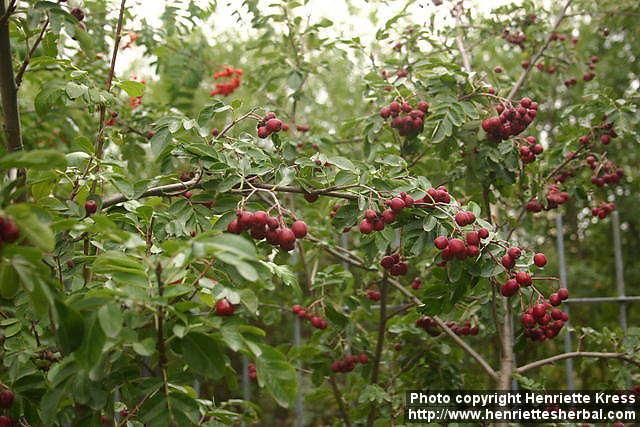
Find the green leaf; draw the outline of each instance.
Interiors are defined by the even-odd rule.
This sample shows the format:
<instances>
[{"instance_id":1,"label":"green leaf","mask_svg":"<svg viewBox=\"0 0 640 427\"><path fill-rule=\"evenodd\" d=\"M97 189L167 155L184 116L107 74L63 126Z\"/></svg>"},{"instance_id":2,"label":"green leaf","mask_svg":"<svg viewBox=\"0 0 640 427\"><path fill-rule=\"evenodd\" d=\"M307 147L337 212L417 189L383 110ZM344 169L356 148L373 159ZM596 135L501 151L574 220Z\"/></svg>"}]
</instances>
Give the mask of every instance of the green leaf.
<instances>
[{"instance_id":1,"label":"green leaf","mask_svg":"<svg viewBox=\"0 0 640 427\"><path fill-rule=\"evenodd\" d=\"M76 352L76 359L85 369L90 370L98 364L102 354L102 350L106 341L106 337L100 325L97 315L93 314L91 317L83 339L82 345Z\"/></svg>"},{"instance_id":2,"label":"green leaf","mask_svg":"<svg viewBox=\"0 0 640 427\"><path fill-rule=\"evenodd\" d=\"M53 233L47 225L33 212L33 208L26 204L13 205L8 207L7 211L14 220L20 229L21 234L29 240L29 242L44 251L49 252L53 251L55 244L55 239Z\"/></svg>"},{"instance_id":3,"label":"green leaf","mask_svg":"<svg viewBox=\"0 0 640 427\"><path fill-rule=\"evenodd\" d=\"M101 328L108 337L113 338L117 337L122 328L123 318L122 313L118 305L114 303L110 303L101 307L98 311L98 317Z\"/></svg>"},{"instance_id":4,"label":"green leaf","mask_svg":"<svg viewBox=\"0 0 640 427\"><path fill-rule=\"evenodd\" d=\"M65 304L61 300L56 300L55 305L58 321L57 339L61 348L65 354L68 354L79 348L83 341L85 329L84 320L82 316L75 310Z\"/></svg>"},{"instance_id":5,"label":"green leaf","mask_svg":"<svg viewBox=\"0 0 640 427\"><path fill-rule=\"evenodd\" d=\"M200 374L204 375L213 379L217 379L223 377L223 368L225 365L225 358L216 340L206 334L197 332L189 332L181 341L182 353L184 360L190 368Z\"/></svg>"},{"instance_id":6,"label":"green leaf","mask_svg":"<svg viewBox=\"0 0 640 427\"><path fill-rule=\"evenodd\" d=\"M432 137L432 142L435 143L441 142L443 140L448 136L450 136L452 131L452 126L450 122L447 117L443 117L437 124L433 132Z\"/></svg>"},{"instance_id":7,"label":"green leaf","mask_svg":"<svg viewBox=\"0 0 640 427\"><path fill-rule=\"evenodd\" d=\"M12 299L16 294L19 289L19 277L17 272L12 265L5 262L0 266L0 297L7 299Z\"/></svg>"},{"instance_id":8,"label":"green leaf","mask_svg":"<svg viewBox=\"0 0 640 427\"><path fill-rule=\"evenodd\" d=\"M44 149L42 150L19 151L3 155L0 161L0 168L4 169L15 168L23 168L39 170L64 169L67 165L67 161L65 156L62 152L54 150Z\"/></svg>"},{"instance_id":9,"label":"green leaf","mask_svg":"<svg viewBox=\"0 0 640 427\"><path fill-rule=\"evenodd\" d=\"M264 344L261 348L262 351L256 362L259 384L267 389L274 398L278 404L286 408L290 407L294 402L297 392L297 378L295 369L286 359L280 351Z\"/></svg>"},{"instance_id":10,"label":"green leaf","mask_svg":"<svg viewBox=\"0 0 640 427\"><path fill-rule=\"evenodd\" d=\"M126 80L128 81L123 81L116 84L119 87L125 91L131 97L138 97L143 95L146 85L140 82L135 81L131 80Z\"/></svg>"}]
</instances>

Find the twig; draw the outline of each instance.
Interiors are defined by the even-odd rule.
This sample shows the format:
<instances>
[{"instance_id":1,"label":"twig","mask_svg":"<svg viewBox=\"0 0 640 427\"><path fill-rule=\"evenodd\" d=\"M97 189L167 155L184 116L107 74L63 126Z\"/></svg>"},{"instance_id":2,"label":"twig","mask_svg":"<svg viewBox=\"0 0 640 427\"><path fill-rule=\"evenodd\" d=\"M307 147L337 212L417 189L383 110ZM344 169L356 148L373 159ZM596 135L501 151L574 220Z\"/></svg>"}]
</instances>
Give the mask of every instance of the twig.
<instances>
[{"instance_id":1,"label":"twig","mask_svg":"<svg viewBox=\"0 0 640 427\"><path fill-rule=\"evenodd\" d=\"M380 365L384 344L384 340L386 332L386 326L387 316L386 311L387 307L388 287L388 279L386 271L382 277L381 286L381 293L379 319L377 341L373 362L370 383L372 385L378 385ZM369 427L373 426L373 425L377 411L377 405L372 405L369 412L366 425Z\"/></svg>"},{"instance_id":2,"label":"twig","mask_svg":"<svg viewBox=\"0 0 640 427\"><path fill-rule=\"evenodd\" d=\"M520 367L516 369L516 373L522 373L532 369L534 369L544 365L553 363L557 361L574 358L585 357L590 358L613 359L618 359L635 365L640 367L640 362L623 353L603 352L587 352L577 351L575 352L565 353L536 361Z\"/></svg>"},{"instance_id":3,"label":"twig","mask_svg":"<svg viewBox=\"0 0 640 427\"><path fill-rule=\"evenodd\" d=\"M550 31L543 45L529 60L529 67L523 70L520 76L506 98L510 101L522 86L536 63L545 52L552 40L554 34L559 26L566 16L566 12L572 1L573 0L567 0L562 10L557 17L555 22Z\"/></svg>"},{"instance_id":4,"label":"twig","mask_svg":"<svg viewBox=\"0 0 640 427\"><path fill-rule=\"evenodd\" d=\"M344 422L344 426L351 427L351 422L340 391L336 383L335 377L331 376L328 380L332 388L334 395L339 407L340 414Z\"/></svg>"},{"instance_id":5,"label":"twig","mask_svg":"<svg viewBox=\"0 0 640 427\"><path fill-rule=\"evenodd\" d=\"M496 380L498 379L498 375L485 359L459 337L437 316L433 316L433 318L441 329L457 344L468 354L479 363L482 368L487 372L492 379ZM397 281L392 279L388 282L402 293L413 301L419 306L423 305L422 301L419 299Z\"/></svg>"},{"instance_id":6,"label":"twig","mask_svg":"<svg viewBox=\"0 0 640 427\"><path fill-rule=\"evenodd\" d=\"M21 66L19 70L16 75L16 87L20 87L24 74L36 50L43 38L48 27L50 20L48 15L37 38L25 57Z\"/></svg>"},{"instance_id":7,"label":"twig","mask_svg":"<svg viewBox=\"0 0 640 427\"><path fill-rule=\"evenodd\" d=\"M454 13L456 24L456 43L461 55L464 67L468 72L472 71L470 58L468 53L464 44L463 37L461 22L461 16L463 12L463 0L458 1L454 8Z\"/></svg>"}]
</instances>

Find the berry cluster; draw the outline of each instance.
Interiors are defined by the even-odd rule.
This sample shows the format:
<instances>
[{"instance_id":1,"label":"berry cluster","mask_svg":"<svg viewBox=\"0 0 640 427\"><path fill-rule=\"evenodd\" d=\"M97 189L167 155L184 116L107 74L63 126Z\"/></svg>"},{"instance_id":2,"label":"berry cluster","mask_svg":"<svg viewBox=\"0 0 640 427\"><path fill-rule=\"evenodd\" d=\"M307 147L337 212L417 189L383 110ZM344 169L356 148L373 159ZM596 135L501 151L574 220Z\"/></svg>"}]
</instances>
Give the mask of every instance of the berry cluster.
<instances>
[{"instance_id":1,"label":"berry cluster","mask_svg":"<svg viewBox=\"0 0 640 427\"><path fill-rule=\"evenodd\" d=\"M487 134L489 139L497 142L508 139L512 136L518 135L526 129L529 124L533 122L537 114L538 104L527 98L522 98L519 103L519 107L512 107L508 108L503 104L496 105L496 110L500 116L488 118L482 121L482 128Z\"/></svg>"},{"instance_id":2,"label":"berry cluster","mask_svg":"<svg viewBox=\"0 0 640 427\"><path fill-rule=\"evenodd\" d=\"M436 321L432 317L428 316L422 316L415 321L415 326L427 332L430 336L436 337L441 334L441 330Z\"/></svg>"},{"instance_id":3,"label":"berry cluster","mask_svg":"<svg viewBox=\"0 0 640 427\"><path fill-rule=\"evenodd\" d=\"M415 290L420 289L422 284L422 280L420 278L416 277L412 280L410 287Z\"/></svg>"},{"instance_id":4,"label":"berry cluster","mask_svg":"<svg viewBox=\"0 0 640 427\"><path fill-rule=\"evenodd\" d=\"M461 336L466 336L470 335L474 336L479 333L479 328L477 325L471 326L471 322L468 320L462 324L458 324L454 322L447 322L446 324L456 335Z\"/></svg>"},{"instance_id":5,"label":"berry cluster","mask_svg":"<svg viewBox=\"0 0 640 427\"><path fill-rule=\"evenodd\" d=\"M610 213L614 211L616 207L614 203L609 203L601 202L600 205L591 209L592 216L595 217L602 219L606 218Z\"/></svg>"},{"instance_id":6,"label":"berry cluster","mask_svg":"<svg viewBox=\"0 0 640 427\"><path fill-rule=\"evenodd\" d=\"M248 376L250 380L255 381L257 378L257 372L255 364L251 363L249 363L247 367L248 372Z\"/></svg>"},{"instance_id":7,"label":"berry cluster","mask_svg":"<svg viewBox=\"0 0 640 427\"><path fill-rule=\"evenodd\" d=\"M464 211L460 210L462 211L457 212L454 218L456 223L461 227L462 227L473 224L475 222L476 218L474 213L469 211Z\"/></svg>"},{"instance_id":8,"label":"berry cluster","mask_svg":"<svg viewBox=\"0 0 640 427\"><path fill-rule=\"evenodd\" d=\"M222 71L214 73L213 78L216 80L223 78L224 79L231 78L227 81L222 83L215 83L215 89L210 92L210 95L213 96L220 94L224 96L227 96L234 92L241 84L241 77L243 73L243 69L235 69L231 67L227 67Z\"/></svg>"},{"instance_id":9,"label":"berry cluster","mask_svg":"<svg viewBox=\"0 0 640 427\"><path fill-rule=\"evenodd\" d=\"M266 138L273 133L277 133L283 129L283 124L281 120L277 119L275 113L269 111L257 124L257 131L258 137L262 139Z\"/></svg>"},{"instance_id":10,"label":"berry cluster","mask_svg":"<svg viewBox=\"0 0 640 427\"><path fill-rule=\"evenodd\" d=\"M278 218L270 217L266 212L262 211L251 212L242 210L236 212L237 218L228 223L227 232L235 234L239 234L246 230L250 230L250 234L253 239L258 240L266 239L267 242L275 246L280 246L283 250L290 251L294 249L296 239L304 238L307 234L308 229L305 222L298 220L292 223L291 228L286 227Z\"/></svg>"},{"instance_id":11,"label":"berry cluster","mask_svg":"<svg viewBox=\"0 0 640 427\"><path fill-rule=\"evenodd\" d=\"M407 274L408 270L408 264L401 260L400 254L396 253L394 254L385 256L381 259L380 264L383 268L389 271L392 276L403 276Z\"/></svg>"},{"instance_id":12,"label":"berry cluster","mask_svg":"<svg viewBox=\"0 0 640 427\"><path fill-rule=\"evenodd\" d=\"M292 312L300 318L300 319L309 320L314 328L323 330L327 328L328 324L326 320L319 316L313 316L307 309L297 304L292 307Z\"/></svg>"},{"instance_id":13,"label":"berry cluster","mask_svg":"<svg viewBox=\"0 0 640 427\"><path fill-rule=\"evenodd\" d=\"M405 192L401 192L398 196L384 202L387 207L383 212L379 213L371 209L364 210L364 218L359 225L360 232L364 234L369 234L373 231L382 231L387 223L389 224L395 221L397 214L401 212L404 208L413 206L415 202L412 197Z\"/></svg>"},{"instance_id":14,"label":"berry cluster","mask_svg":"<svg viewBox=\"0 0 640 427\"><path fill-rule=\"evenodd\" d=\"M226 317L231 316L235 313L235 308L226 298L222 298L216 302L215 309L216 315Z\"/></svg>"},{"instance_id":15,"label":"berry cluster","mask_svg":"<svg viewBox=\"0 0 640 427\"><path fill-rule=\"evenodd\" d=\"M388 106L381 108L379 114L384 119L393 118L391 122L391 127L398 129L399 135L411 137L422 132L424 125L424 118L428 111L429 103L425 101L419 101L415 108L405 101L401 103L397 101L393 101Z\"/></svg>"},{"instance_id":16,"label":"berry cluster","mask_svg":"<svg viewBox=\"0 0 640 427\"><path fill-rule=\"evenodd\" d=\"M356 363L367 364L369 360L367 354L362 353L357 356L355 355L348 355L339 360L334 361L331 365L331 370L336 373L347 373L352 371L355 369Z\"/></svg>"},{"instance_id":17,"label":"berry cluster","mask_svg":"<svg viewBox=\"0 0 640 427\"><path fill-rule=\"evenodd\" d=\"M594 155L588 155L586 160L590 168L595 171L591 179L591 183L599 187L603 187L610 184L615 185L619 183L623 176L623 170L617 167L613 162L609 161L602 163L600 168Z\"/></svg>"},{"instance_id":18,"label":"berry cluster","mask_svg":"<svg viewBox=\"0 0 640 427\"><path fill-rule=\"evenodd\" d=\"M449 204L451 202L451 198L447 190L444 186L441 186L437 188L429 188L426 195L422 199L416 200L416 203L424 204L426 208L432 207L437 203Z\"/></svg>"},{"instance_id":19,"label":"berry cluster","mask_svg":"<svg viewBox=\"0 0 640 427\"><path fill-rule=\"evenodd\" d=\"M524 271L520 271L511 276L501 287L500 290L501 294L506 297L510 297L518 293L520 287L527 287L532 284L533 280L530 274ZM501 259L501 264L505 269L510 270L514 268L517 260L522 254L521 248L511 247ZM535 265L539 268L543 268L547 264L547 259L545 255L541 253L535 253L533 260Z\"/></svg>"},{"instance_id":20,"label":"berry cluster","mask_svg":"<svg viewBox=\"0 0 640 427\"><path fill-rule=\"evenodd\" d=\"M525 142L529 145L520 145L519 151L520 157L523 163L527 164L535 161L537 155L541 154L544 150L541 144L539 144L534 136L529 136L524 138Z\"/></svg>"},{"instance_id":21,"label":"berry cluster","mask_svg":"<svg viewBox=\"0 0 640 427\"><path fill-rule=\"evenodd\" d=\"M520 32L516 34L512 34L509 29L505 28L502 33L502 38L509 43L517 46L524 49L524 43L527 38L524 33Z\"/></svg>"},{"instance_id":22,"label":"berry cluster","mask_svg":"<svg viewBox=\"0 0 640 427\"><path fill-rule=\"evenodd\" d=\"M20 235L20 230L17 225L12 219L5 217L0 217L0 245L4 242L13 243L19 239Z\"/></svg>"},{"instance_id":23,"label":"berry cluster","mask_svg":"<svg viewBox=\"0 0 640 427\"><path fill-rule=\"evenodd\" d=\"M546 195L547 205L547 209L553 209L567 202L569 198L569 194L565 191L561 191L557 185L549 185L549 189Z\"/></svg>"},{"instance_id":24,"label":"berry cluster","mask_svg":"<svg viewBox=\"0 0 640 427\"><path fill-rule=\"evenodd\" d=\"M561 302L567 299L569 294L567 288L560 288L557 293L551 294L548 301L540 302L528 308L521 316L521 322L525 328L524 335L534 341L542 341L556 337L569 317L567 313L555 307L559 306Z\"/></svg>"},{"instance_id":25,"label":"berry cluster","mask_svg":"<svg viewBox=\"0 0 640 427\"><path fill-rule=\"evenodd\" d=\"M441 250L440 256L444 262L454 259L464 260L468 257L476 257L480 254L479 247L481 243L481 239L486 239L489 235L488 229L482 228L477 231L471 231L466 233L465 240L456 237L450 238L443 236L439 236L434 239L434 245Z\"/></svg>"}]
</instances>

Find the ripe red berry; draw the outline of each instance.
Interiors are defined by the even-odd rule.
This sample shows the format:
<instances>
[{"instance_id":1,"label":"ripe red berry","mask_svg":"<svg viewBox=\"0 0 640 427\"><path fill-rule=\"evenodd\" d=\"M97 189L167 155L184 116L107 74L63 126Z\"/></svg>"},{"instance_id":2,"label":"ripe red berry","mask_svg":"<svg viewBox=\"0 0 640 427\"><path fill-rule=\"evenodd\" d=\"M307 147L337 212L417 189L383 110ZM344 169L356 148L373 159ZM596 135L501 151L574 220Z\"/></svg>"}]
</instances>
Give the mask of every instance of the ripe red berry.
<instances>
[{"instance_id":1,"label":"ripe red berry","mask_svg":"<svg viewBox=\"0 0 640 427\"><path fill-rule=\"evenodd\" d=\"M562 301L560 297L557 293L554 293L549 296L549 303L553 306L558 306L560 305Z\"/></svg>"},{"instance_id":2,"label":"ripe red berry","mask_svg":"<svg viewBox=\"0 0 640 427\"><path fill-rule=\"evenodd\" d=\"M478 246L474 245L468 245L466 249L466 255L474 258L478 256L480 252Z\"/></svg>"},{"instance_id":3,"label":"ripe red berry","mask_svg":"<svg viewBox=\"0 0 640 427\"><path fill-rule=\"evenodd\" d=\"M515 247L510 247L512 248L509 248L507 253L511 258L516 259L520 257L521 255L521 251L519 248Z\"/></svg>"},{"instance_id":4,"label":"ripe red berry","mask_svg":"<svg viewBox=\"0 0 640 427\"><path fill-rule=\"evenodd\" d=\"M480 243L480 237L479 232L475 231L471 231L466 234L466 241L468 245L478 246Z\"/></svg>"},{"instance_id":5,"label":"ripe red berry","mask_svg":"<svg viewBox=\"0 0 640 427\"><path fill-rule=\"evenodd\" d=\"M370 220L365 219L360 222L359 227L359 231L363 234L370 234L373 230L373 224Z\"/></svg>"},{"instance_id":6,"label":"ripe red berry","mask_svg":"<svg viewBox=\"0 0 640 427\"><path fill-rule=\"evenodd\" d=\"M568 299L569 295L569 292L567 288L560 288L557 292L557 293L561 300L565 300Z\"/></svg>"},{"instance_id":7,"label":"ripe red berry","mask_svg":"<svg viewBox=\"0 0 640 427\"><path fill-rule=\"evenodd\" d=\"M422 283L421 279L416 277L416 278L413 279L411 283L411 287L414 289L418 289L420 288Z\"/></svg>"},{"instance_id":8,"label":"ripe red berry","mask_svg":"<svg viewBox=\"0 0 640 427\"><path fill-rule=\"evenodd\" d=\"M518 292L519 286L516 280L510 278L507 282L502 285L500 290L502 295L506 297L510 297L514 295Z\"/></svg>"},{"instance_id":9,"label":"ripe red berry","mask_svg":"<svg viewBox=\"0 0 640 427\"><path fill-rule=\"evenodd\" d=\"M396 220L396 214L393 210L389 209L385 209L382 213L381 218L382 216L382 220L385 224L389 224Z\"/></svg>"},{"instance_id":10,"label":"ripe red berry","mask_svg":"<svg viewBox=\"0 0 640 427\"><path fill-rule=\"evenodd\" d=\"M534 326L536 322L534 317L530 314L527 313L523 314L521 319L523 324L527 327L530 328Z\"/></svg>"},{"instance_id":11,"label":"ripe red berry","mask_svg":"<svg viewBox=\"0 0 640 427\"><path fill-rule=\"evenodd\" d=\"M397 263L396 258L395 260L394 256L389 255L382 258L380 263L383 268L388 269L390 268Z\"/></svg>"},{"instance_id":12,"label":"ripe red berry","mask_svg":"<svg viewBox=\"0 0 640 427\"><path fill-rule=\"evenodd\" d=\"M369 360L367 355L363 353L362 353L358 355L358 362L362 364L367 364Z\"/></svg>"},{"instance_id":13,"label":"ripe red berry","mask_svg":"<svg viewBox=\"0 0 640 427\"><path fill-rule=\"evenodd\" d=\"M406 204L404 200L398 197L393 197L390 202L390 206L391 210L395 212L399 212L403 210L404 209Z\"/></svg>"},{"instance_id":14,"label":"ripe red berry","mask_svg":"<svg viewBox=\"0 0 640 427\"><path fill-rule=\"evenodd\" d=\"M305 222L300 220L297 220L292 224L291 229L296 238L300 239L305 237L307 234L308 230L307 226Z\"/></svg>"},{"instance_id":15,"label":"ripe red berry","mask_svg":"<svg viewBox=\"0 0 640 427\"><path fill-rule=\"evenodd\" d=\"M292 312L295 314L299 314L303 309L303 307L297 304L292 306Z\"/></svg>"},{"instance_id":16,"label":"ripe red berry","mask_svg":"<svg viewBox=\"0 0 640 427\"><path fill-rule=\"evenodd\" d=\"M464 242L460 239L456 238L449 239L448 246L448 247L451 252L454 256L459 258L462 257L466 256L466 247Z\"/></svg>"},{"instance_id":17,"label":"ripe red berry","mask_svg":"<svg viewBox=\"0 0 640 427\"><path fill-rule=\"evenodd\" d=\"M281 246L288 247L295 242L296 238L296 236L292 230L288 228L284 227L279 229L279 241Z\"/></svg>"},{"instance_id":18,"label":"ripe red berry","mask_svg":"<svg viewBox=\"0 0 640 427\"><path fill-rule=\"evenodd\" d=\"M444 236L439 236L434 239L434 243L437 248L441 250L445 249L448 245L449 244L448 239Z\"/></svg>"},{"instance_id":19,"label":"ripe red berry","mask_svg":"<svg viewBox=\"0 0 640 427\"><path fill-rule=\"evenodd\" d=\"M546 313L546 308L547 308L545 304L536 304L533 308L532 313L535 318L538 319L542 318Z\"/></svg>"},{"instance_id":20,"label":"ripe red berry","mask_svg":"<svg viewBox=\"0 0 640 427\"><path fill-rule=\"evenodd\" d=\"M536 253L533 258L534 263L537 267L541 268L545 266L547 264L547 260L546 256L542 253Z\"/></svg>"},{"instance_id":21,"label":"ripe red berry","mask_svg":"<svg viewBox=\"0 0 640 427\"><path fill-rule=\"evenodd\" d=\"M481 239L486 239L489 235L489 231L485 228L480 228L482 229L478 230L478 234Z\"/></svg>"},{"instance_id":22,"label":"ripe red berry","mask_svg":"<svg viewBox=\"0 0 640 427\"><path fill-rule=\"evenodd\" d=\"M532 284L532 279L530 274L521 271L521 272L516 273L515 277L517 282L522 286L528 286Z\"/></svg>"},{"instance_id":23,"label":"ripe red berry","mask_svg":"<svg viewBox=\"0 0 640 427\"><path fill-rule=\"evenodd\" d=\"M72 9L71 8L70 14L75 17L78 21L83 21L85 17L85 13L84 12L81 8L76 7Z\"/></svg>"},{"instance_id":24,"label":"ripe red berry","mask_svg":"<svg viewBox=\"0 0 640 427\"><path fill-rule=\"evenodd\" d=\"M234 314L235 309L233 305L225 298L221 299L216 302L215 311L216 309L216 315L221 316L230 316Z\"/></svg>"},{"instance_id":25,"label":"ripe red berry","mask_svg":"<svg viewBox=\"0 0 640 427\"><path fill-rule=\"evenodd\" d=\"M0 427L13 427L13 421L10 417L3 415L1 415L0 418Z\"/></svg>"},{"instance_id":26,"label":"ripe red berry","mask_svg":"<svg viewBox=\"0 0 640 427\"><path fill-rule=\"evenodd\" d=\"M243 231L239 224L237 219L233 219L228 225L227 228L227 232L234 234L239 234Z\"/></svg>"},{"instance_id":27,"label":"ripe red berry","mask_svg":"<svg viewBox=\"0 0 640 427\"><path fill-rule=\"evenodd\" d=\"M506 269L510 269L514 267L515 265L515 259L510 257L508 254L506 254L501 258L501 262L504 268Z\"/></svg>"},{"instance_id":28,"label":"ripe red berry","mask_svg":"<svg viewBox=\"0 0 640 427\"><path fill-rule=\"evenodd\" d=\"M238 212L237 213L237 217L239 226L243 229L245 229L249 228L253 226L253 213L252 213L248 211L240 211Z\"/></svg>"},{"instance_id":29,"label":"ripe red berry","mask_svg":"<svg viewBox=\"0 0 640 427\"><path fill-rule=\"evenodd\" d=\"M327 325L324 319L320 317L316 316L315 316L311 318L311 323L314 328L320 329L324 329L328 326Z\"/></svg>"},{"instance_id":30,"label":"ripe red berry","mask_svg":"<svg viewBox=\"0 0 640 427\"><path fill-rule=\"evenodd\" d=\"M269 132L270 133L277 132L281 130L282 128L282 123L279 119L274 118L270 119L266 122L266 127Z\"/></svg>"},{"instance_id":31,"label":"ripe red berry","mask_svg":"<svg viewBox=\"0 0 640 427\"><path fill-rule=\"evenodd\" d=\"M257 211L253 213L253 215L252 222L254 226L266 226L268 221L269 217L267 213L263 211Z\"/></svg>"},{"instance_id":32,"label":"ripe red berry","mask_svg":"<svg viewBox=\"0 0 640 427\"><path fill-rule=\"evenodd\" d=\"M95 200L87 200L84 205L87 215L91 215L97 211L97 208L98 206Z\"/></svg>"},{"instance_id":33,"label":"ripe red berry","mask_svg":"<svg viewBox=\"0 0 640 427\"><path fill-rule=\"evenodd\" d=\"M381 293L379 291L375 290L368 290L366 294L367 298L371 300L372 301L379 301L381 297Z\"/></svg>"},{"instance_id":34,"label":"ripe red berry","mask_svg":"<svg viewBox=\"0 0 640 427\"><path fill-rule=\"evenodd\" d=\"M13 392L11 390L5 389L0 392L0 407L5 408L9 408L13 403L15 397Z\"/></svg>"},{"instance_id":35,"label":"ripe red berry","mask_svg":"<svg viewBox=\"0 0 640 427\"><path fill-rule=\"evenodd\" d=\"M304 197L307 202L312 203L318 200L319 197L318 194L306 193L305 193Z\"/></svg>"},{"instance_id":36,"label":"ripe red berry","mask_svg":"<svg viewBox=\"0 0 640 427\"><path fill-rule=\"evenodd\" d=\"M262 126L258 128L258 137L262 139L266 138L268 137L270 133L266 126Z\"/></svg>"}]
</instances>

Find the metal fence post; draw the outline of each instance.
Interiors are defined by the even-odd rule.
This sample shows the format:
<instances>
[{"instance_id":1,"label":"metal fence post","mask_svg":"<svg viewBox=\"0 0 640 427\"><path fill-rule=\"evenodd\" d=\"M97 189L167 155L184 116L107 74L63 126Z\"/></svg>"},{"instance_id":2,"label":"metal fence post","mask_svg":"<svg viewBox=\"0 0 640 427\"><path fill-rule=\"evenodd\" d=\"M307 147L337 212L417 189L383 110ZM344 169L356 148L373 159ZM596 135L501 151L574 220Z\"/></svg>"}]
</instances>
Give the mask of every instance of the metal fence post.
<instances>
[{"instance_id":1,"label":"metal fence post","mask_svg":"<svg viewBox=\"0 0 640 427\"><path fill-rule=\"evenodd\" d=\"M619 214L617 210L612 211L612 228L613 234L614 256L615 260L616 282L617 294L620 298L625 296L624 269L623 264L620 231L620 223ZM627 327L627 306L625 301L620 301L619 306L619 317L622 330L626 333Z\"/></svg>"},{"instance_id":2,"label":"metal fence post","mask_svg":"<svg viewBox=\"0 0 640 427\"><path fill-rule=\"evenodd\" d=\"M568 284L564 248L564 235L562 215L559 212L556 216L557 244L558 258L560 281L560 286L564 288L568 288ZM569 358L565 360L566 372L566 376L567 388L570 392L574 390L573 371L573 360ZM566 354L572 351L572 337L569 328L569 322L567 322L565 330L564 341L564 350ZM569 315L569 306L565 306L565 312Z\"/></svg>"}]
</instances>

